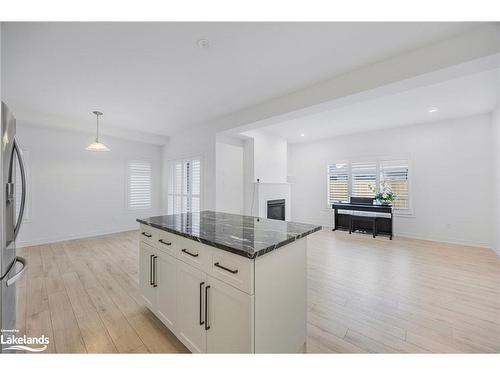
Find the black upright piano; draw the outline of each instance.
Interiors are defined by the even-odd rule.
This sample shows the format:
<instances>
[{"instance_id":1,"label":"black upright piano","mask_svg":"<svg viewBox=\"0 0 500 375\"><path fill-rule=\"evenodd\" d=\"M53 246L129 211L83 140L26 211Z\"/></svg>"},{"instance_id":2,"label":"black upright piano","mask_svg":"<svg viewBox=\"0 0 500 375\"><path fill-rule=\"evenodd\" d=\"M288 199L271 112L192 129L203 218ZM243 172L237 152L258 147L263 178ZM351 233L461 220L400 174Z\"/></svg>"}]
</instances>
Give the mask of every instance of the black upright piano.
<instances>
[{"instance_id":1,"label":"black upright piano","mask_svg":"<svg viewBox=\"0 0 500 375\"><path fill-rule=\"evenodd\" d=\"M334 223L333 230L348 230L352 229L352 215L356 218L373 218L375 221L375 226L367 220L356 220L356 229L361 230L375 234L384 234L389 236L392 241L393 234L393 209L392 205L373 204L373 198L355 197L351 197L350 203L340 203L342 202L331 204L334 211Z\"/></svg>"}]
</instances>

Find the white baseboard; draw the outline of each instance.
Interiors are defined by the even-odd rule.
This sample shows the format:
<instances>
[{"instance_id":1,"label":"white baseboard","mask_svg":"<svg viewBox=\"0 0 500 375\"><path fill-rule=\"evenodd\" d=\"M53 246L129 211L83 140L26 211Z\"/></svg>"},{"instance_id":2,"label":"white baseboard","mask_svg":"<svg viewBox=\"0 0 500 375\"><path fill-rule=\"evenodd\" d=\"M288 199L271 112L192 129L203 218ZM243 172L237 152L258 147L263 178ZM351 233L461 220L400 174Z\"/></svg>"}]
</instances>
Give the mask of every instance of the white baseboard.
<instances>
[{"instance_id":1,"label":"white baseboard","mask_svg":"<svg viewBox=\"0 0 500 375\"><path fill-rule=\"evenodd\" d=\"M27 247L59 242L78 239L86 238L117 233L139 229L139 222L136 225L119 228L112 230L94 231L62 236L58 236L41 238L24 241L16 241L16 247L19 248Z\"/></svg>"},{"instance_id":2,"label":"white baseboard","mask_svg":"<svg viewBox=\"0 0 500 375\"><path fill-rule=\"evenodd\" d=\"M432 236L427 236L413 233L395 232L393 236L397 237L422 240L424 240L445 243L466 246L482 248L491 250L495 252L500 257L500 250L496 251L490 243L486 243L453 238L436 237ZM330 225L321 225L324 229L332 229L331 223ZM314 223L308 222L312 224Z\"/></svg>"},{"instance_id":3,"label":"white baseboard","mask_svg":"<svg viewBox=\"0 0 500 375\"><path fill-rule=\"evenodd\" d=\"M408 238L421 240L425 240L439 242L452 244L466 246L484 248L493 250L490 243L479 242L453 238L448 238L429 236L425 236L417 234L409 233L395 233L395 236Z\"/></svg>"}]
</instances>

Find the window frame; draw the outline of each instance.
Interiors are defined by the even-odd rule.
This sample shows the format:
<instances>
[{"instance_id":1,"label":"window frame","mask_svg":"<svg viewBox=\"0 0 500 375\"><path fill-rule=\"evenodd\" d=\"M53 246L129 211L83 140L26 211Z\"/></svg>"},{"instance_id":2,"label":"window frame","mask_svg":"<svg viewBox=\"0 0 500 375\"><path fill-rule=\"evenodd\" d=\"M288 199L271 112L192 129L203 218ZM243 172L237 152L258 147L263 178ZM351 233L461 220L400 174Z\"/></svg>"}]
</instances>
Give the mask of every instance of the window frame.
<instances>
[{"instance_id":1,"label":"window frame","mask_svg":"<svg viewBox=\"0 0 500 375\"><path fill-rule=\"evenodd\" d=\"M134 159L128 160L125 166L126 170L126 174L125 189L126 189L125 204L127 210L135 212L140 211L151 211L153 207L154 186L153 181L153 161L150 159L138 159ZM150 198L149 207L130 207L130 192L131 191L129 182L131 175L130 165L133 163L148 163L150 166Z\"/></svg>"},{"instance_id":2,"label":"window frame","mask_svg":"<svg viewBox=\"0 0 500 375\"><path fill-rule=\"evenodd\" d=\"M330 165L347 163L347 172L349 176L348 181L348 198L352 197L353 187L352 163L371 162L376 162L376 186L379 187L381 182L380 178L381 168L381 162L388 161L405 160L408 164L408 208L404 209L398 209L394 208L394 214L398 216L414 217L413 191L413 168L412 157L409 155L390 155L392 156L365 157L361 157L346 159L341 159L327 164L326 187L326 200L328 209L331 209L331 205L329 197L329 179L330 175L328 171Z\"/></svg>"},{"instance_id":3,"label":"window frame","mask_svg":"<svg viewBox=\"0 0 500 375\"><path fill-rule=\"evenodd\" d=\"M185 157L177 159L171 159L167 161L167 170L166 203L166 211L168 215L179 214L174 212L174 210L170 211L170 196L174 197L179 196L181 200L181 213L192 212L198 212L202 211L203 191L203 168L204 164L202 155L195 155L193 156ZM184 167L185 163L195 161L193 160L198 160L200 164L200 178L199 176L200 183L199 190L199 194L184 193L185 179ZM179 194L169 192L170 187L172 175L172 168L176 163L181 163L182 178L180 192ZM182 206L183 204L183 197L186 197L186 201L189 201L189 198L198 197L199 201L199 211L184 211ZM172 188L175 192L174 186L174 182L172 182ZM192 172L189 173L192 175ZM174 202L174 199L171 200Z\"/></svg>"}]
</instances>

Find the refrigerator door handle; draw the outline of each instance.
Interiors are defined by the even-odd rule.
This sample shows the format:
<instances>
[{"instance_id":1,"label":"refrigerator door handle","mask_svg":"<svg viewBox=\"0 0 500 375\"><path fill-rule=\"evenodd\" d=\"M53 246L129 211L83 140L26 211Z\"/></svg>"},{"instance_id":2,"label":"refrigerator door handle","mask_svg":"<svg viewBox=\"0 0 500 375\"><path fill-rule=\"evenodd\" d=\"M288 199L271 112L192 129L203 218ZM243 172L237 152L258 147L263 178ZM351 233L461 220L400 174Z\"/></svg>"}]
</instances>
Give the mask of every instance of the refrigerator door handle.
<instances>
[{"instance_id":1,"label":"refrigerator door handle","mask_svg":"<svg viewBox=\"0 0 500 375\"><path fill-rule=\"evenodd\" d=\"M13 266L14 268L16 263L20 263L22 264L22 268L12 277L11 278L6 280L6 284L8 288L10 286L12 285L20 279L24 273L27 267L27 262L23 257L17 256L15 260L15 262Z\"/></svg>"},{"instance_id":2,"label":"refrigerator door handle","mask_svg":"<svg viewBox=\"0 0 500 375\"><path fill-rule=\"evenodd\" d=\"M12 183L14 167L14 152L15 152L19 161L19 165L21 174L21 179L22 187L21 196L21 200L18 218L14 228L14 236L13 240L16 239L20 229L24 213L25 208L26 196L26 177L22 151L19 146L15 138L14 138L12 158L10 164L10 180Z\"/></svg>"}]
</instances>

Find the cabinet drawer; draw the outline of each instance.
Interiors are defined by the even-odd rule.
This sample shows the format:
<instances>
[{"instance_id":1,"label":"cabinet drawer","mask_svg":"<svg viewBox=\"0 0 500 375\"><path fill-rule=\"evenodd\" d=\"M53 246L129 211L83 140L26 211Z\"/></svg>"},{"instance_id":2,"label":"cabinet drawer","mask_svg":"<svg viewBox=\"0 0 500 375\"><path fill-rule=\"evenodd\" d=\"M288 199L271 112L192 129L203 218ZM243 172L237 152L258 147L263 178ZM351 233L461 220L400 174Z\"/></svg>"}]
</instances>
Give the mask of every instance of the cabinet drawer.
<instances>
[{"instance_id":1,"label":"cabinet drawer","mask_svg":"<svg viewBox=\"0 0 500 375\"><path fill-rule=\"evenodd\" d=\"M178 251L179 247L179 237L171 233L164 231L158 230L156 236L156 245L155 245L158 249L163 250L173 256L177 256Z\"/></svg>"},{"instance_id":2,"label":"cabinet drawer","mask_svg":"<svg viewBox=\"0 0 500 375\"><path fill-rule=\"evenodd\" d=\"M212 252L211 264L208 273L212 276L233 286L249 294L254 294L254 261L232 253L214 248Z\"/></svg>"},{"instance_id":3,"label":"cabinet drawer","mask_svg":"<svg viewBox=\"0 0 500 375\"><path fill-rule=\"evenodd\" d=\"M140 226L140 239L143 243L144 242L153 246L156 246L156 243L157 231L153 228L149 226L142 224Z\"/></svg>"},{"instance_id":4,"label":"cabinet drawer","mask_svg":"<svg viewBox=\"0 0 500 375\"><path fill-rule=\"evenodd\" d=\"M211 255L211 248L196 241L190 240L183 237L178 237L178 244L177 248L176 255L179 259L203 271L208 272L210 267Z\"/></svg>"}]
</instances>

